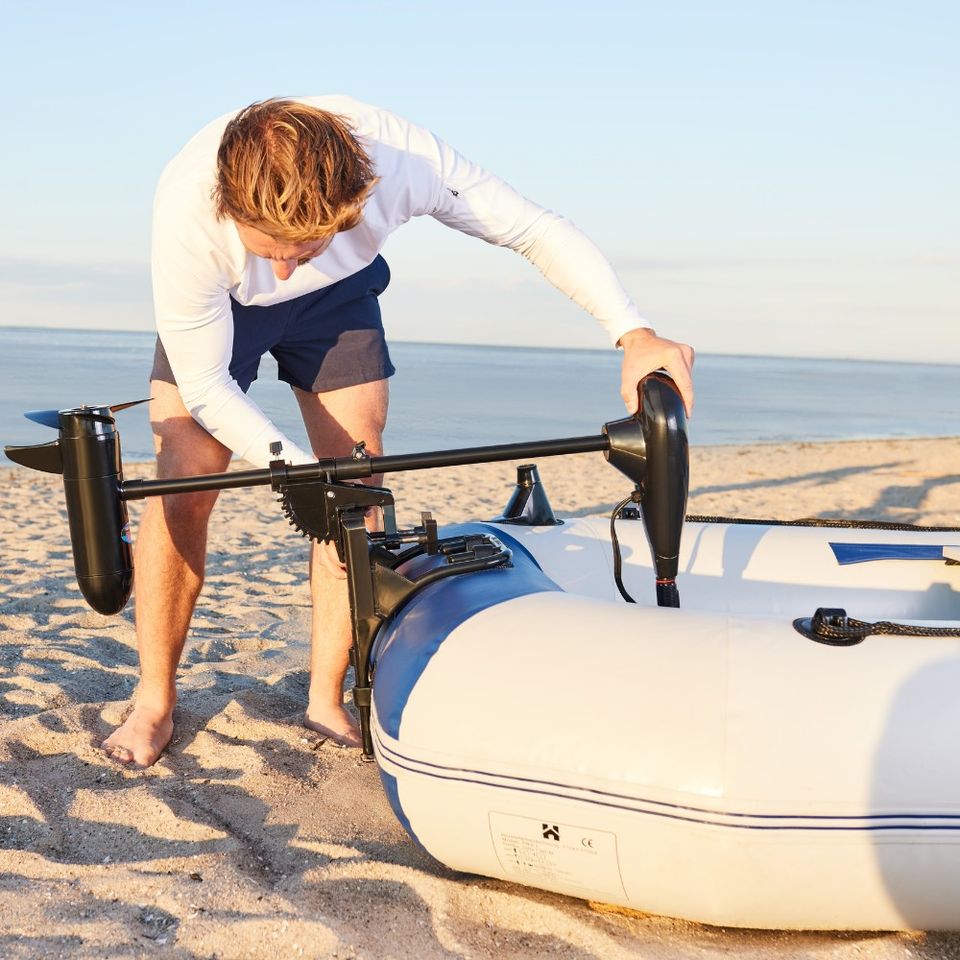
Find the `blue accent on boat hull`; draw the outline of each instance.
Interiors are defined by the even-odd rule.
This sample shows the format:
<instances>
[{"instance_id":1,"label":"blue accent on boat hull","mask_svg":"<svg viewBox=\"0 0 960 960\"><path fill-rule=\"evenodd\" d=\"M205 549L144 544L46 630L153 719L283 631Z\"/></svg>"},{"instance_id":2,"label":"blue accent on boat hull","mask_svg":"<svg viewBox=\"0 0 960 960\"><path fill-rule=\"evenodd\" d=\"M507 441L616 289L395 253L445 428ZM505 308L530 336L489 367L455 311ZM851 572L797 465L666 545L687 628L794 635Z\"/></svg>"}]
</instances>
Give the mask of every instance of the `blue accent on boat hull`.
<instances>
[{"instance_id":1,"label":"blue accent on boat hull","mask_svg":"<svg viewBox=\"0 0 960 960\"><path fill-rule=\"evenodd\" d=\"M426 849L413 829L400 801L398 783L395 777L385 771L380 767L379 772L386 796L398 820L405 831L422 849Z\"/></svg>"},{"instance_id":2,"label":"blue accent on boat hull","mask_svg":"<svg viewBox=\"0 0 960 960\"><path fill-rule=\"evenodd\" d=\"M540 568L529 552L514 538L500 529L481 524L464 524L441 531L443 536L483 533L493 534L513 552L513 566L449 577L425 588L404 606L392 620L382 628L374 646L371 659L375 667L373 694L380 726L388 736L397 739L404 708L414 687L434 655L452 631L480 611L518 597L561 589ZM412 562L419 567L444 562L443 558L425 557Z\"/></svg>"},{"instance_id":3,"label":"blue accent on boat hull","mask_svg":"<svg viewBox=\"0 0 960 960\"><path fill-rule=\"evenodd\" d=\"M916 560L944 560L943 546L934 544L885 544L863 543L829 543L837 561L841 565L878 560L893 559Z\"/></svg>"}]
</instances>

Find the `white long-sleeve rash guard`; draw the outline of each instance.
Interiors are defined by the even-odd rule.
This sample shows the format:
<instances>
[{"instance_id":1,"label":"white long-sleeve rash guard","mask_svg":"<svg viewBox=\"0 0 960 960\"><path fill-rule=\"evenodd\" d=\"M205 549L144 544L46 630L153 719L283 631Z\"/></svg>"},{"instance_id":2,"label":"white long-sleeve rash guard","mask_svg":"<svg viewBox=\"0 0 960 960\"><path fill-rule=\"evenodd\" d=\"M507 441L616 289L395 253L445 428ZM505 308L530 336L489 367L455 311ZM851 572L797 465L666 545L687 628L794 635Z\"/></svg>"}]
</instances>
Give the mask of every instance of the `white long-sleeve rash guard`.
<instances>
[{"instance_id":1,"label":"white long-sleeve rash guard","mask_svg":"<svg viewBox=\"0 0 960 960\"><path fill-rule=\"evenodd\" d=\"M327 250L282 281L274 276L271 263L246 251L231 220L217 220L212 199L218 145L231 114L220 118L201 130L169 164L160 178L154 205L152 272L157 326L182 397L192 416L221 442L254 465L267 466L271 442L282 441L285 458L300 463L316 459L284 436L228 374L234 333L230 297L245 305L268 305L292 300L349 276L371 263L392 231L412 217L426 214L461 232L513 249L533 263L553 284L595 317L605 328L614 344L628 331L646 324L602 253L571 222L527 200L501 180L463 157L432 133L382 109L342 96L303 98L303 102L346 118L369 153L379 180L364 207L363 220L357 227L337 235Z\"/></svg>"}]
</instances>

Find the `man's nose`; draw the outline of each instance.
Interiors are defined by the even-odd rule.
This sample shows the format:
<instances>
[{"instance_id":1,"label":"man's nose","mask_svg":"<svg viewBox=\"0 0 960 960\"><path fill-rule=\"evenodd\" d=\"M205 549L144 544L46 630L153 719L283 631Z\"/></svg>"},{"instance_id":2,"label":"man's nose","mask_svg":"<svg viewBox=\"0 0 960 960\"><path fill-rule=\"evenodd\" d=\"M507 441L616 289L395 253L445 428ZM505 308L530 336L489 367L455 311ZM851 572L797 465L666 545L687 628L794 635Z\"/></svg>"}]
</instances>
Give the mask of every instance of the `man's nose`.
<instances>
[{"instance_id":1,"label":"man's nose","mask_svg":"<svg viewBox=\"0 0 960 960\"><path fill-rule=\"evenodd\" d=\"M279 280L288 280L298 266L298 261L295 259L288 260L276 260L272 261L272 268L275 275Z\"/></svg>"}]
</instances>

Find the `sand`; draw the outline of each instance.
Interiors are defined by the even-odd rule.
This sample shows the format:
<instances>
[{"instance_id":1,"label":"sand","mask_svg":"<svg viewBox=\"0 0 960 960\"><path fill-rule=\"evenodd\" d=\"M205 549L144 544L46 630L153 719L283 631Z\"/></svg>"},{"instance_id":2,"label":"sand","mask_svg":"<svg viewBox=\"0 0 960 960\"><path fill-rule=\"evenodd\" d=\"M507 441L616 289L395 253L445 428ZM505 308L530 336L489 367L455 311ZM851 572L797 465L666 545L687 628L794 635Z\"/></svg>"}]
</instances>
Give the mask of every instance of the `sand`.
<instances>
[{"instance_id":1,"label":"sand","mask_svg":"<svg viewBox=\"0 0 960 960\"><path fill-rule=\"evenodd\" d=\"M287 525L266 488L225 492L211 526L208 576L181 666L176 737L162 760L146 772L122 769L106 759L95 746L123 716L138 679L132 613L104 618L85 607L74 581L58 478L12 468L0 470L0 536L3 564L0 622L0 957L404 957L711 958L729 953L756 958L897 957L960 957L960 935L911 933L783 933L721 929L625 911L494 880L455 874L430 860L406 837L386 803L375 767L351 751L307 735L297 722L304 705L309 614L304 542ZM870 518L960 526L960 439L694 449L690 511L734 516ZM392 482L406 523L428 508L443 522L494 516L504 505L514 473L508 464L397 475ZM604 513L628 488L598 455L541 460L541 474L559 515ZM134 465L127 476L150 476L149 465Z\"/></svg>"}]
</instances>

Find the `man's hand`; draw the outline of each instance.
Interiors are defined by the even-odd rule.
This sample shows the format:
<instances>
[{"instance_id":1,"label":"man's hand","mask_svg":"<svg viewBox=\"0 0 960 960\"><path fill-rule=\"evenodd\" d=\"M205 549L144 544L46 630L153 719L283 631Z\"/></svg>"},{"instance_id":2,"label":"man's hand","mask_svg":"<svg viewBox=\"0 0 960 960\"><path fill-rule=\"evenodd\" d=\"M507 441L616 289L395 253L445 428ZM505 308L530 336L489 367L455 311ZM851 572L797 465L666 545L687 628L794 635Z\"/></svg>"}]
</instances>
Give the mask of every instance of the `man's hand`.
<instances>
[{"instance_id":1,"label":"man's hand","mask_svg":"<svg viewBox=\"0 0 960 960\"><path fill-rule=\"evenodd\" d=\"M658 337L651 328L636 328L623 335L617 344L623 348L621 375L621 395L629 414L634 414L638 407L638 383L648 374L662 368L672 377L682 398L687 416L691 416L694 402L692 371L694 360L694 351L691 346Z\"/></svg>"}]
</instances>

